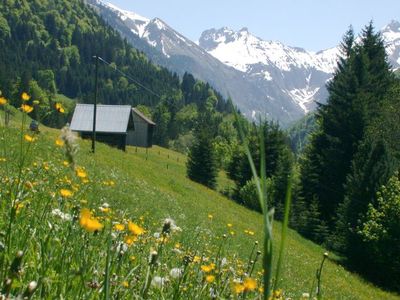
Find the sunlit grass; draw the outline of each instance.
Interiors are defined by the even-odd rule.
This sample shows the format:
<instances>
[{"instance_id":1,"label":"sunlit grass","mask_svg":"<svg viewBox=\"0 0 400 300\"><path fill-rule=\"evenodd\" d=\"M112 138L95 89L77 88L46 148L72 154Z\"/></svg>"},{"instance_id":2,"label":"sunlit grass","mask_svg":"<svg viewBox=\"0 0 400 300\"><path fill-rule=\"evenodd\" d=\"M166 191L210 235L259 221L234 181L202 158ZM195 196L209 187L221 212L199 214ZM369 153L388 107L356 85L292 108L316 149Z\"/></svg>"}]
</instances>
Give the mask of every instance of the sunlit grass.
<instances>
[{"instance_id":1,"label":"sunlit grass","mask_svg":"<svg viewBox=\"0 0 400 300\"><path fill-rule=\"evenodd\" d=\"M18 112L13 118L10 128L0 127L0 175L0 241L4 247L0 252L0 283L9 278L13 284L2 283L2 293L13 295L29 293L29 283L37 282L33 297L50 299L62 296L66 299L104 299L109 296L122 299L140 297L174 299L210 298L214 293L223 298L229 297L254 299L261 296L262 276L258 242L263 240L261 215L234 203L216 192L186 179L185 156L156 146L148 150L129 146L126 153L101 144L96 145L96 155L90 154L90 141L79 141L80 148L75 157L75 169L67 160L63 148L55 143L61 132L41 126L41 132L33 142L19 139L21 116ZM288 230L287 253L283 262L284 273L279 283L285 297L299 298L310 289L325 250ZM381 291L328 260L324 268L322 287L324 297L328 299L396 299L395 295ZM274 244L279 246L281 225L274 222ZM167 232L164 221L171 217L178 228ZM229 182L226 178L221 178L220 185ZM20 261L16 255L19 250L23 253Z\"/></svg>"}]
</instances>

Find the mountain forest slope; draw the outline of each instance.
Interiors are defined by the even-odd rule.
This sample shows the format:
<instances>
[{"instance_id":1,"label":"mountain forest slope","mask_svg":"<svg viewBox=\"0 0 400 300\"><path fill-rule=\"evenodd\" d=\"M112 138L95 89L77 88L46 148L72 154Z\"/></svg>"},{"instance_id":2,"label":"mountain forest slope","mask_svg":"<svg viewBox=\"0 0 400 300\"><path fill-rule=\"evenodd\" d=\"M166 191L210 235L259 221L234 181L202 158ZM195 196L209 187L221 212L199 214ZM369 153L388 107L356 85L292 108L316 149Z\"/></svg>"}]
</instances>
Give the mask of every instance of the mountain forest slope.
<instances>
[{"instance_id":1,"label":"mountain forest slope","mask_svg":"<svg viewBox=\"0 0 400 300\"><path fill-rule=\"evenodd\" d=\"M47 108L54 108L57 93L83 103L93 103L95 86L95 56L101 57L98 69L98 102L105 104L125 104L145 106L144 110L152 114L158 124L156 131L156 143L166 145L170 139L175 139L181 134L187 133L190 129L197 113L202 110L207 99L211 97L215 105L214 110L224 113L232 109L226 100L207 83L197 80L190 74L186 74L186 80L181 80L177 74L155 65L141 52L135 49L81 0L56 0L46 1L8 0L0 2L0 46L2 50L0 54L0 89L11 101L14 106L20 107L20 94L25 91L32 95L32 101L39 100L41 110L34 111L40 115L35 117L52 126L60 126L61 122L55 122L55 109L48 111ZM195 115L189 125L178 124L176 116L184 107ZM64 121L68 121L69 115L73 110L72 104Z\"/></svg>"}]
</instances>

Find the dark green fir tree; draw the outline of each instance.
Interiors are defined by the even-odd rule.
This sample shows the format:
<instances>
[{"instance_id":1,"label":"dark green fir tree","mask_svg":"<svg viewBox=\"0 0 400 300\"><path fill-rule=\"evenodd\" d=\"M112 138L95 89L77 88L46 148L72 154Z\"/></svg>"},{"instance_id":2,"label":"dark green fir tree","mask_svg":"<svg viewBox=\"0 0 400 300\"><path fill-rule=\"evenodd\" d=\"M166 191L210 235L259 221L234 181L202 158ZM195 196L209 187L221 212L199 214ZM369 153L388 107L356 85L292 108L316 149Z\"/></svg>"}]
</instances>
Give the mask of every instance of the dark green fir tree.
<instances>
[{"instance_id":1,"label":"dark green fir tree","mask_svg":"<svg viewBox=\"0 0 400 300\"><path fill-rule=\"evenodd\" d=\"M195 135L195 141L190 149L188 157L187 166L187 174L190 179L206 186L213 189L216 187L217 169L217 165L214 151L212 141L209 134L207 134L207 130L203 129L198 129Z\"/></svg>"}]
</instances>

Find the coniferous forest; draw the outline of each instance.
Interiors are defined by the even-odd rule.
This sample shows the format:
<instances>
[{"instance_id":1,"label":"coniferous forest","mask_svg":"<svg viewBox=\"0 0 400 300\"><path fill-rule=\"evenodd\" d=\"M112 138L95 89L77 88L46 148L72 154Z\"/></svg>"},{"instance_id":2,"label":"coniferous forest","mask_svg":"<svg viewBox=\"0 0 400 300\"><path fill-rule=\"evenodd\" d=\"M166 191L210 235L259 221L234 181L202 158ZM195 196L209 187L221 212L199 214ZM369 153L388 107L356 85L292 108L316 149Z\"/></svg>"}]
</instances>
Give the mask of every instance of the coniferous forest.
<instances>
[{"instance_id":1,"label":"coniferous forest","mask_svg":"<svg viewBox=\"0 0 400 300\"><path fill-rule=\"evenodd\" d=\"M223 170L233 185L219 191L235 201L258 212L262 209L256 195L256 184L243 146L237 131L238 127L243 128L257 171L263 165L259 159L261 149L265 149L265 168L268 205L275 208L275 219L283 220L285 195L289 180L294 188L290 219L290 226L304 236L334 251L342 264L384 287L400 292L400 160L400 81L387 61L384 42L371 23L362 30L359 41L351 28L345 33L341 46L341 53L335 74L327 85L329 94L326 104L321 104L315 114L307 119L307 128L292 129L289 134L271 120L252 122L241 116L234 118L235 107L210 85L185 72L182 78L164 68L155 65L126 41L80 0L4 0L0 4L0 90L14 107L21 107L20 95L25 92L32 96L28 103L36 108L29 116L51 127L60 127L70 120L75 103L94 103L95 56L100 56L108 64L100 63L98 99L102 104L128 104L136 106L157 124L154 136L154 143L188 154L187 177L213 189L218 189L217 183L218 171ZM66 114L59 116L55 104L60 102L66 107Z\"/></svg>"}]
</instances>

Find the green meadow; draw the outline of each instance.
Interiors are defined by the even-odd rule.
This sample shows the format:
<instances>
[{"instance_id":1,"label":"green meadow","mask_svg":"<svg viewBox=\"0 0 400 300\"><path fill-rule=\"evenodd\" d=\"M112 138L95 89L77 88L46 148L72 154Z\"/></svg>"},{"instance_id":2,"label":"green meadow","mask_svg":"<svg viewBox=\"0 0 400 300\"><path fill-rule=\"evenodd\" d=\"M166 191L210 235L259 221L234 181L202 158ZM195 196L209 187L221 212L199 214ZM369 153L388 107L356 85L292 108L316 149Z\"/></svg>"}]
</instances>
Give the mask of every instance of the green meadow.
<instances>
[{"instance_id":1,"label":"green meadow","mask_svg":"<svg viewBox=\"0 0 400 300\"><path fill-rule=\"evenodd\" d=\"M158 146L148 149L130 147L123 152L100 143L96 143L96 154L91 153L91 141L77 139L78 149L69 161L65 150L69 140L59 139L61 131L40 126L40 134L31 134L27 129L29 122L17 113L8 127L4 127L4 114L0 111L1 120L0 135L0 234L0 275L3 280L1 294L13 298L19 295L36 299L211 299L261 299L262 266L258 251L263 238L261 214L242 207L215 191L193 182L186 177L186 156ZM306 293L315 295L316 283L315 274L326 250L289 230L281 280L277 285L279 289L273 299L306 299ZM321 291L324 299L399 299L398 295L386 292L368 283L358 276L347 271L329 254L322 273ZM274 222L274 252L278 252L281 224ZM218 191L231 184L224 174L219 174Z\"/></svg>"}]
</instances>

